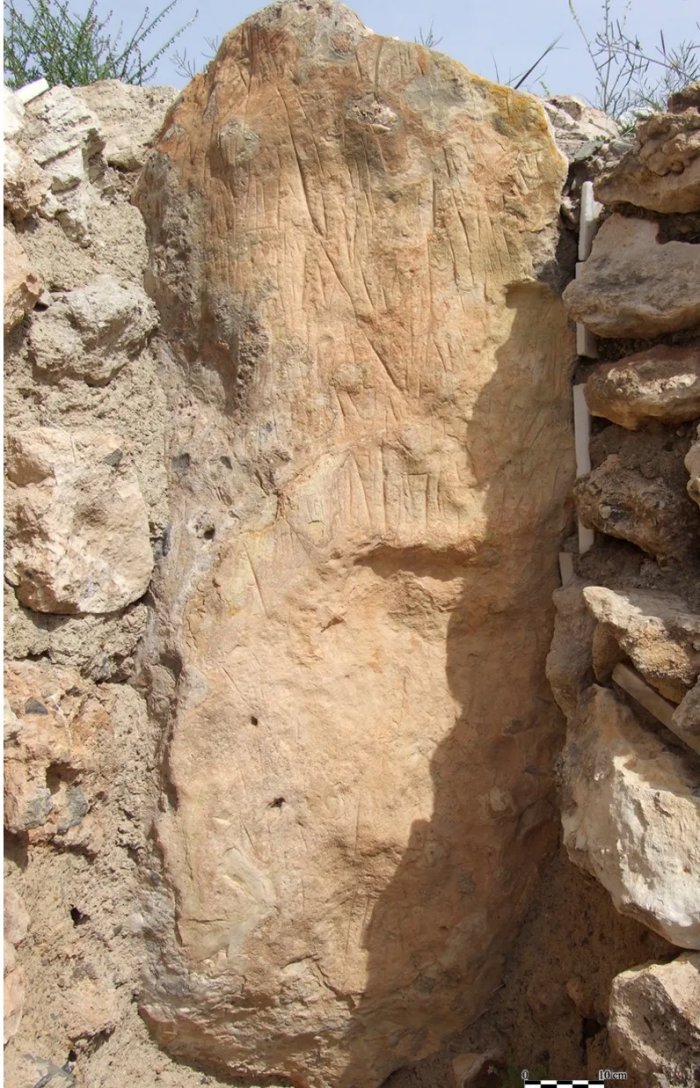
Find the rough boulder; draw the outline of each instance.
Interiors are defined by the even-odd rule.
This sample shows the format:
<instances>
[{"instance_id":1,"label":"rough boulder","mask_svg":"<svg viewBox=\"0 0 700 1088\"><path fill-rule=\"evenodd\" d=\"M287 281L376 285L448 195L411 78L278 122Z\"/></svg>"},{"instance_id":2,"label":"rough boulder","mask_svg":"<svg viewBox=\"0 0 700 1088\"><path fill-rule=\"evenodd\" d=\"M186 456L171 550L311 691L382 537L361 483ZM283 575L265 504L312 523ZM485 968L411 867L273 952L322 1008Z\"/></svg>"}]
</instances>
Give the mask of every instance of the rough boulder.
<instances>
[{"instance_id":1,"label":"rough boulder","mask_svg":"<svg viewBox=\"0 0 700 1088\"><path fill-rule=\"evenodd\" d=\"M151 236L148 285L187 388L173 419L172 518L177 530L154 586L160 626L150 648L179 681L165 771L169 787L157 833L176 907L173 932L164 931L143 1013L160 1041L188 1058L213 1062L238 1075L287 1077L295 1086L371 1088L402 1064L435 1049L447 1033L479 1015L501 977L502 964L555 831L549 766L559 723L543 676L558 544L572 470L567 404L571 336L560 300L550 286L565 162L555 146L542 108L534 99L491 84L425 47L374 35L339 3L294 1L270 6L225 38L217 58L172 107L136 194Z\"/></svg>"}]
</instances>

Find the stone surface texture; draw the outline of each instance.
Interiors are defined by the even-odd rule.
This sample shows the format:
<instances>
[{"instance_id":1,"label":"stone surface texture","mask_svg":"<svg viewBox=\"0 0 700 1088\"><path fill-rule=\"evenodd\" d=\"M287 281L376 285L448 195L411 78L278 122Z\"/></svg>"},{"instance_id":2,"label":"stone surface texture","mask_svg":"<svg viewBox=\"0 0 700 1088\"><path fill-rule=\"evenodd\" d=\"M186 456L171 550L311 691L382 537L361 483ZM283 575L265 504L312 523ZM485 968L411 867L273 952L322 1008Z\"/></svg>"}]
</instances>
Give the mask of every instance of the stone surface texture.
<instances>
[{"instance_id":1,"label":"stone surface texture","mask_svg":"<svg viewBox=\"0 0 700 1088\"><path fill-rule=\"evenodd\" d=\"M613 1044L622 1061L623 1067L651 1088L692 1085L697 1081L697 1070L700 1065L700 955L685 953L668 963L647 965L623 972L613 982L611 998L611 1014L609 1028Z\"/></svg>"},{"instance_id":2,"label":"stone surface texture","mask_svg":"<svg viewBox=\"0 0 700 1088\"><path fill-rule=\"evenodd\" d=\"M652 477L640 470L623 464L618 454L611 454L589 474L576 482L575 495L577 511L585 524L610 536L628 541L662 562L673 559L681 562L697 552L698 536L700 529L686 494L680 492L661 477Z\"/></svg>"},{"instance_id":3,"label":"stone surface texture","mask_svg":"<svg viewBox=\"0 0 700 1088\"><path fill-rule=\"evenodd\" d=\"M41 280L31 266L25 252L13 231L6 227L3 232L4 332L8 332L21 322L33 308L42 290Z\"/></svg>"},{"instance_id":4,"label":"stone surface texture","mask_svg":"<svg viewBox=\"0 0 700 1088\"><path fill-rule=\"evenodd\" d=\"M594 240L591 255L581 266L577 279L564 291L564 299L572 317L601 337L638 337L649 338L693 327L700 322L700 247L689 242L671 241L662 244L658 238L658 224L645 219L634 219L615 214L604 221Z\"/></svg>"},{"instance_id":5,"label":"stone surface texture","mask_svg":"<svg viewBox=\"0 0 700 1088\"><path fill-rule=\"evenodd\" d=\"M603 417L620 426L634 430L654 420L670 425L698 419L700 415L700 344L679 347L659 346L628 356L619 362L598 365L590 372L585 385L586 400L591 414Z\"/></svg>"},{"instance_id":6,"label":"stone surface texture","mask_svg":"<svg viewBox=\"0 0 700 1088\"><path fill-rule=\"evenodd\" d=\"M696 441L691 446L684 460L685 465L688 471L690 478L687 484L687 491L689 495L700 506L700 441Z\"/></svg>"},{"instance_id":7,"label":"stone surface texture","mask_svg":"<svg viewBox=\"0 0 700 1088\"><path fill-rule=\"evenodd\" d=\"M564 790L562 812L564 842L572 860L597 878L609 892L617 909L641 921L680 948L700 949L700 799L697 795L697 756L671 749L649 729L643 728L633 713L612 691L593 685L582 700L575 723L569 728L564 756Z\"/></svg>"},{"instance_id":8,"label":"stone surface texture","mask_svg":"<svg viewBox=\"0 0 700 1088\"><path fill-rule=\"evenodd\" d=\"M583 596L583 581L579 579L575 583L556 590L553 596L556 612L556 616L552 641L546 662L546 675L558 705L565 715L572 715L576 710L581 693L589 686L593 679L592 642L596 624Z\"/></svg>"},{"instance_id":9,"label":"stone surface texture","mask_svg":"<svg viewBox=\"0 0 700 1088\"><path fill-rule=\"evenodd\" d=\"M639 123L635 135L635 145L615 168L596 182L596 197L607 205L628 204L661 213L684 213L700 211L700 110L691 95L675 101L673 109L666 113L657 113Z\"/></svg>"},{"instance_id":10,"label":"stone surface texture","mask_svg":"<svg viewBox=\"0 0 700 1088\"><path fill-rule=\"evenodd\" d=\"M560 300L538 278L553 267L557 217L566 169L538 102L471 75L444 55L368 32L344 6L318 1L272 5L226 38L215 61L173 106L136 193L150 233L149 289L159 305L164 332L197 400L174 420L180 445L173 463L172 510L178 532L154 588L162 628L153 653L176 652L182 670L166 765L172 798L158 823L158 836L177 906L174 934L166 934L143 1011L160 1042L191 1059L215 1062L240 1076L285 1075L301 1087L377 1085L397 1067L435 1049L448 1031L478 1015L499 981L504 958L551 838L551 779L522 769L548 764L559 721L542 677L558 543L572 469L567 366L573 347ZM222 464L236 493L235 521L213 488ZM209 502L192 518L194 490Z\"/></svg>"},{"instance_id":11,"label":"stone surface texture","mask_svg":"<svg viewBox=\"0 0 700 1088\"><path fill-rule=\"evenodd\" d=\"M266 9L225 40L219 59L186 90L101 84L4 99L6 270L5 412L8 441L6 588L5 1079L14 1088L200 1088L202 1083L264 1088L432 1088L476 1076L479 1056L492 1058L503 1076L525 1066L594 1079L602 1068L628 1067L630 1088L691 1084L698 1038L697 981L677 945L697 941L697 755L699 728L695 619L700 607L695 300L697 212L647 210L639 179L676 209L693 193L698 86L671 98L667 115L642 125L637 141L569 95L545 103L492 85L424 46L379 38L330 0L294 0ZM592 476L576 489L600 531L556 600L556 629L543 680L561 535L573 527L569 375L575 346L557 293L573 273L579 187L633 149L638 213L624 201L599 234L596 257L574 287L608 339L588 373L611 423L592 426ZM611 675L621 660L670 697L674 736L619 691ZM558 821L557 783L565 791L568 846L584 871L551 851ZM563 726L551 696L567 716L567 753L559 765Z\"/></svg>"},{"instance_id":12,"label":"stone surface texture","mask_svg":"<svg viewBox=\"0 0 700 1088\"><path fill-rule=\"evenodd\" d=\"M14 716L5 736L5 772L4 817L6 828L13 834L26 836L29 844L57 839L65 849L80 847L94 853L99 844L94 808L104 804L117 761L110 716L95 691L72 670L64 670L38 662L22 662L6 666L5 693Z\"/></svg>"},{"instance_id":13,"label":"stone surface texture","mask_svg":"<svg viewBox=\"0 0 700 1088\"><path fill-rule=\"evenodd\" d=\"M697 236L700 201L700 86L695 84L669 99L667 112L644 119L621 157L588 156L582 167L572 162L572 179L593 178L596 198L606 205L591 253L563 295L571 317L599 336L577 371L594 421L589 446L592 469L575 482L574 498L581 523L596 530L590 549L575 558L573 582L555 593L557 619L546 671L556 699L568 721L561 769L563 841L571 859L600 882L618 911L634 918L676 948L641 956L603 994L590 990L587 970L567 980L566 993L581 1015L589 1079L603 1069L624 1070L633 1088L677 1088L695 1083L699 1073L700 1008L696 956L678 954L678 950L700 948L698 869L700 713L698 678L700 666L700 519L691 499L700 504L700 445L695 434L700 408L700 367L697 338L700 269ZM586 1042L586 1024L595 1024L592 1040Z\"/></svg>"},{"instance_id":14,"label":"stone surface texture","mask_svg":"<svg viewBox=\"0 0 700 1088\"><path fill-rule=\"evenodd\" d=\"M700 671L700 616L692 612L686 602L680 598L652 591L631 590L616 592L604 587L591 586L583 589L583 596L588 608L599 624L612 638L646 681L657 689L665 698L678 703L695 682Z\"/></svg>"},{"instance_id":15,"label":"stone surface texture","mask_svg":"<svg viewBox=\"0 0 700 1088\"><path fill-rule=\"evenodd\" d=\"M125 1084L179 1088L201 1088L202 1072L173 1060L154 1043L136 1009L148 941L169 899L152 852L151 825L162 785L158 765L165 711L174 694L173 661L151 669L150 717L144 699L133 687L140 641L146 629L148 610L141 602L103 614L40 613L21 603L6 580L6 650L9 689L17 714L6 704L5 719L11 802L4 814L15 830L5 829L6 956L4 1081L15 1088L95 1088L124 1088ZM45 147L61 95L53 94L45 110L40 97L25 108L13 94L6 94L5 153L21 171L5 178L5 223L16 235L45 288L36 307L7 334L5 345L5 432L14 436L47 427L75 437L86 431L120 435L123 466L132 465L145 503L156 557L169 547L166 465L168 460L166 382L168 356L154 340L139 352L127 328L113 341L118 350L93 353L91 361L113 372L107 384L93 384L63 368L42 367L42 353L30 350L33 326L73 291L90 293L108 278L120 288L133 288L140 300L146 254L145 230L140 213L130 202L137 173L121 163L142 161L147 145L162 123L155 104L159 89L130 87L121 95L112 83L113 101L103 87L85 90L92 118L86 127L80 101L73 115L80 132L62 131L67 155L72 147L79 180L70 190L49 193L56 172L50 160L41 167L32 154L35 138ZM20 897L30 921L24 936L7 913L7 899ZM76 230L70 215L54 214L58 200L84 213L85 231ZM48 809L46 789L53 804L44 822L27 828L27 811ZM105 347L105 326L90 333L81 327L80 343L93 337ZM133 551L134 543L125 524L119 553ZM117 143L130 129L136 142L132 152ZM110 475L119 506L120 470ZM98 148L100 130L113 167ZM7 521L7 545L11 550L14 521ZM141 548L143 522L132 523ZM173 381L172 398L185 397ZM35 712L43 697L47 715ZM17 487L6 480L6 498Z\"/></svg>"},{"instance_id":16,"label":"stone surface texture","mask_svg":"<svg viewBox=\"0 0 700 1088\"><path fill-rule=\"evenodd\" d=\"M69 430L41 427L9 435L6 468L8 480L7 513L9 531L6 576L15 589L21 603L41 613L111 613L132 603L144 595L151 577L153 560L146 507L135 472L124 453L120 436L92 428Z\"/></svg>"},{"instance_id":17,"label":"stone surface texture","mask_svg":"<svg viewBox=\"0 0 700 1088\"><path fill-rule=\"evenodd\" d=\"M153 305L140 287L133 285L120 285L114 278L106 276L85 287L61 295L33 322L29 337L32 356L36 366L52 379L65 375L83 379L90 385L104 385L131 359L139 355L157 324L157 318Z\"/></svg>"},{"instance_id":18,"label":"stone surface texture","mask_svg":"<svg viewBox=\"0 0 700 1088\"><path fill-rule=\"evenodd\" d=\"M695 752L700 752L700 681L698 681L684 697L673 713L673 729Z\"/></svg>"},{"instance_id":19,"label":"stone surface texture","mask_svg":"<svg viewBox=\"0 0 700 1088\"><path fill-rule=\"evenodd\" d=\"M142 167L158 133L168 108L177 97L177 89L165 86L135 86L115 80L104 80L82 87L74 88L73 93L92 112L98 116L103 143L102 156L108 165L122 171L135 171Z\"/></svg>"}]
</instances>

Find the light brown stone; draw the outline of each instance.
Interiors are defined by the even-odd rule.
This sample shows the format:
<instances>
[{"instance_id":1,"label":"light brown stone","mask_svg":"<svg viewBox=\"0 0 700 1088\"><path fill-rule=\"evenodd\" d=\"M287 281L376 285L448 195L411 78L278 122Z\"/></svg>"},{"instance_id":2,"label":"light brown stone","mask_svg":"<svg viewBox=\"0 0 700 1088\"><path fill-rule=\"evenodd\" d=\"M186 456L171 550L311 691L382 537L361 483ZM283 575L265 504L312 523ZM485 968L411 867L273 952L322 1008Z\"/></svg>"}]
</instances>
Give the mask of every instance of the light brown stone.
<instances>
[{"instance_id":1,"label":"light brown stone","mask_svg":"<svg viewBox=\"0 0 700 1088\"><path fill-rule=\"evenodd\" d=\"M5 679L7 698L14 716L5 745L4 819L6 828L14 834L25 836L29 843L53 842L64 847L79 846L94 854L103 844L97 818L100 807L109 795L110 779L114 776L116 756L107 697L72 670L60 669L42 662L20 662L6 665Z\"/></svg>"},{"instance_id":2,"label":"light brown stone","mask_svg":"<svg viewBox=\"0 0 700 1088\"><path fill-rule=\"evenodd\" d=\"M163 123L167 110L179 93L176 88L164 86L133 85L113 79L99 81L86 86L73 88L73 92L99 120L101 138L104 142L101 154L107 164L120 170L134 171L141 168Z\"/></svg>"},{"instance_id":3,"label":"light brown stone","mask_svg":"<svg viewBox=\"0 0 700 1088\"><path fill-rule=\"evenodd\" d=\"M684 697L673 713L673 730L696 751L700 752L700 680Z\"/></svg>"},{"instance_id":4,"label":"light brown stone","mask_svg":"<svg viewBox=\"0 0 700 1088\"><path fill-rule=\"evenodd\" d=\"M121 285L111 277L104 276L88 286L66 293L34 319L29 337L33 359L38 369L52 379L66 375L84 380L91 385L105 384L131 359L140 353L157 324L156 308L138 285Z\"/></svg>"},{"instance_id":5,"label":"light brown stone","mask_svg":"<svg viewBox=\"0 0 700 1088\"><path fill-rule=\"evenodd\" d=\"M6 940L4 944L3 989L4 1044L7 1044L16 1034L19 1029L23 1014L26 997L26 975L22 966L17 963L16 956L13 945Z\"/></svg>"},{"instance_id":6,"label":"light brown stone","mask_svg":"<svg viewBox=\"0 0 700 1088\"><path fill-rule=\"evenodd\" d=\"M584 583L578 580L572 584L557 590L553 594L556 616L552 641L546 661L546 675L556 701L563 713L569 716L575 712L580 695L590 684L593 678L592 643L596 623L587 607L582 592Z\"/></svg>"},{"instance_id":7,"label":"light brown stone","mask_svg":"<svg viewBox=\"0 0 700 1088\"><path fill-rule=\"evenodd\" d=\"M4 333L8 332L23 320L33 308L43 289L40 279L32 269L23 248L12 230L5 227L3 233L4 318Z\"/></svg>"},{"instance_id":8,"label":"light brown stone","mask_svg":"<svg viewBox=\"0 0 700 1088\"><path fill-rule=\"evenodd\" d=\"M50 180L43 170L26 154L9 140L5 139L3 151L4 159L3 191L4 205L9 211L14 221L22 221L37 211L50 188Z\"/></svg>"},{"instance_id":9,"label":"light brown stone","mask_svg":"<svg viewBox=\"0 0 700 1088\"><path fill-rule=\"evenodd\" d=\"M663 593L639 590L614 591L600 586L589 586L583 589L583 599L598 623L613 639L643 677L666 698L678 703L695 682L700 670L700 616L691 612L687 604L679 597ZM610 669L619 658L615 657L609 664Z\"/></svg>"},{"instance_id":10,"label":"light brown stone","mask_svg":"<svg viewBox=\"0 0 700 1088\"><path fill-rule=\"evenodd\" d=\"M622 1060L622 1067L650 1088L666 1088L670 1086L690 1086L697 1082L697 1069L700 1065L700 955L685 953L668 963L649 964L622 972L612 982L608 1028L613 1046Z\"/></svg>"},{"instance_id":11,"label":"light brown stone","mask_svg":"<svg viewBox=\"0 0 700 1088\"><path fill-rule=\"evenodd\" d=\"M700 418L700 345L694 344L680 347L659 346L627 357L619 362L599 365L593 368L586 381L585 396L590 411L632 431L655 419L670 426Z\"/></svg>"},{"instance_id":12,"label":"light brown stone","mask_svg":"<svg viewBox=\"0 0 700 1088\"><path fill-rule=\"evenodd\" d=\"M23 604L40 612L73 613L104 613L116 611L143 596L148 586L153 565L146 508L138 481L118 435L92 428L70 430L38 427L9 436L7 460L8 553L6 575Z\"/></svg>"},{"instance_id":13,"label":"light brown stone","mask_svg":"<svg viewBox=\"0 0 700 1088\"><path fill-rule=\"evenodd\" d=\"M178 101L137 189L152 241L148 286L160 304L164 334L197 395L177 421L186 468L173 473L173 519L180 529L157 589L160 614L171 616L182 673L166 768L172 797L157 825L169 885L175 892L177 941L163 932L164 960L141 1007L157 1038L178 1053L221 1064L241 1077L284 1076L311 1088L379 1085L394 1068L436 1048L447 1033L480 1014L493 989L552 835L549 763L559 726L543 677L551 594L572 466L567 364L573 348L560 300L538 281L539 269L553 263L564 164L537 100L481 80L435 51L371 34L340 3L296 2L272 5L225 39L218 58ZM236 524L203 487L200 465L222 447L236 485ZM194 520L192 495L207 495L208 520Z\"/></svg>"},{"instance_id":14,"label":"light brown stone","mask_svg":"<svg viewBox=\"0 0 700 1088\"><path fill-rule=\"evenodd\" d=\"M700 323L700 247L690 243L673 241L662 244L657 239L658 225L651 221L613 215L603 223L594 240L591 255L579 268L578 277L565 289L564 298L571 317L602 337L637 337L652 338L663 334L688 328Z\"/></svg>"},{"instance_id":15,"label":"light brown stone","mask_svg":"<svg viewBox=\"0 0 700 1088\"><path fill-rule=\"evenodd\" d=\"M579 97L561 94L547 98L544 102L544 106L554 130L556 141L568 158L574 160L593 152L619 135L621 125L603 111L595 108Z\"/></svg>"},{"instance_id":16,"label":"light brown stone","mask_svg":"<svg viewBox=\"0 0 700 1088\"><path fill-rule=\"evenodd\" d=\"M98 197L90 184L90 160L104 147L98 118L71 88L58 84L27 105L20 145L44 171L50 183L50 188L42 201L41 214L45 217L58 219L69 237L80 244L86 245L90 241L91 221Z\"/></svg>"},{"instance_id":17,"label":"light brown stone","mask_svg":"<svg viewBox=\"0 0 700 1088\"><path fill-rule=\"evenodd\" d=\"M29 928L29 916L23 901L16 889L6 883L4 889L4 937L14 946L20 944L26 936Z\"/></svg>"},{"instance_id":18,"label":"light brown stone","mask_svg":"<svg viewBox=\"0 0 700 1088\"><path fill-rule=\"evenodd\" d=\"M690 476L687 486L687 491L690 497L700 506L700 441L696 441L691 446L685 458L685 464Z\"/></svg>"},{"instance_id":19,"label":"light brown stone","mask_svg":"<svg viewBox=\"0 0 700 1088\"><path fill-rule=\"evenodd\" d=\"M672 559L685 560L697 551L699 526L693 512L692 506L682 492L678 493L662 478L649 478L637 469L624 466L618 454L611 454L589 474L576 482L574 493L577 510L584 524L611 536L629 541L662 562Z\"/></svg>"},{"instance_id":20,"label":"light brown stone","mask_svg":"<svg viewBox=\"0 0 700 1088\"><path fill-rule=\"evenodd\" d=\"M608 205L627 203L661 213L686 213L700 210L700 112L697 107L690 107L672 112L654 114L637 125L635 145L615 168L598 180L595 186L597 199Z\"/></svg>"},{"instance_id":21,"label":"light brown stone","mask_svg":"<svg viewBox=\"0 0 700 1088\"><path fill-rule=\"evenodd\" d=\"M697 756L671 750L653 733L641 726L630 709L610 690L593 685L568 729L564 758L562 814L564 841L571 860L597 878L610 894L617 910L633 917L680 948L700 949L700 799L697 795Z\"/></svg>"}]
</instances>

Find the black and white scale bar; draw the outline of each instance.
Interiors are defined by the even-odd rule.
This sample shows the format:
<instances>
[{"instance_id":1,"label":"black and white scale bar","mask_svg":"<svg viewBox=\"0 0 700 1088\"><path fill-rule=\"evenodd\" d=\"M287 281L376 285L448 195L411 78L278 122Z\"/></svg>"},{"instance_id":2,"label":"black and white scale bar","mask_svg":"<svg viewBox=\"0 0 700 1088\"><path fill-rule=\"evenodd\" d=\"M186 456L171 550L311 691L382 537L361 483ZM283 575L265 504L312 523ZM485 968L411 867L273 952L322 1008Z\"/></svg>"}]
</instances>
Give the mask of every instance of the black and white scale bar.
<instances>
[{"instance_id":1,"label":"black and white scale bar","mask_svg":"<svg viewBox=\"0 0 700 1088\"><path fill-rule=\"evenodd\" d=\"M523 1088L606 1088L605 1082L601 1081L575 1080L567 1080L563 1081L557 1080L525 1080L523 1083Z\"/></svg>"}]
</instances>

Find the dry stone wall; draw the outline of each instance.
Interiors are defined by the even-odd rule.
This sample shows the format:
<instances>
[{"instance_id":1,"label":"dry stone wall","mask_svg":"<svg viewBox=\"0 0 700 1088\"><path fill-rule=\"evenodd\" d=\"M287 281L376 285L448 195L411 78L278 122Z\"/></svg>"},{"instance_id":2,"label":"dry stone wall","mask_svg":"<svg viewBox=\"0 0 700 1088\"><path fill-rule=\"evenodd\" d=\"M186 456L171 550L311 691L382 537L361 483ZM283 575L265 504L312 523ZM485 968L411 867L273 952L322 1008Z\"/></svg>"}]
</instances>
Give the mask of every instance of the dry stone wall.
<instances>
[{"instance_id":1,"label":"dry stone wall","mask_svg":"<svg viewBox=\"0 0 700 1088\"><path fill-rule=\"evenodd\" d=\"M5 312L6 358L5 1069L10 1088L225 1085L330 1088L477 1085L487 1066L527 1065L535 1038L551 1075L593 1075L611 1054L659 1088L691 1082L697 1058L697 1000L698 483L697 94L691 88L625 146L611 120L564 96L546 104L484 81L438 53L373 34L344 6L323 0L276 2L227 37L214 63L183 92L110 83L5 99ZM593 433L593 471L575 486L578 514L599 533L572 581L554 594L558 617L545 680L558 552L572 526L573 438L569 407L575 336L565 308L600 334L600 361L585 364L590 410L607 422ZM590 260L567 292L581 179L605 166L598 193L611 206ZM565 727L563 768L564 837L571 855L602 887L551 861L560 817L554 771ZM620 687L630 676L663 703L666 729ZM470 1022L477 1024L441 1065L409 1067Z\"/></svg>"},{"instance_id":2,"label":"dry stone wall","mask_svg":"<svg viewBox=\"0 0 700 1088\"><path fill-rule=\"evenodd\" d=\"M149 830L160 787L158 764L159 733L135 687L135 656L147 626L146 596L168 522L165 459L167 405L154 337L158 313L142 287L146 250L144 223L128 198L174 90L129 88L113 82L73 91L59 86L26 103L5 91L5 487L6 509L5 606L5 1083L16 1088L143 1084L186 1088L201 1084L201 1074L171 1062L153 1046L133 1004L143 970L148 891L159 879L150 865Z\"/></svg>"},{"instance_id":3,"label":"dry stone wall","mask_svg":"<svg viewBox=\"0 0 700 1088\"><path fill-rule=\"evenodd\" d=\"M558 617L548 670L554 693L568 721L563 774L563 832L570 858L602 882L619 911L634 916L675 946L677 960L627 971L614 982L610 1002L610 1037L621 1062L643 1085L693 1084L700 1068L697 950L700 942L700 852L698 649L700 642L699 554L700 522L695 504L700 346L700 85L671 98L667 112L639 125L633 148L595 181L595 193L604 206L605 219L575 282L563 294L570 314L597 335L597 361L583 359L579 374L594 423L591 445L592 471L577 482L575 496L579 518L596 533L594 548L578 559L575 576L555 595Z\"/></svg>"}]
</instances>

